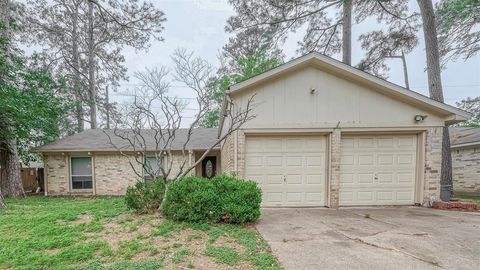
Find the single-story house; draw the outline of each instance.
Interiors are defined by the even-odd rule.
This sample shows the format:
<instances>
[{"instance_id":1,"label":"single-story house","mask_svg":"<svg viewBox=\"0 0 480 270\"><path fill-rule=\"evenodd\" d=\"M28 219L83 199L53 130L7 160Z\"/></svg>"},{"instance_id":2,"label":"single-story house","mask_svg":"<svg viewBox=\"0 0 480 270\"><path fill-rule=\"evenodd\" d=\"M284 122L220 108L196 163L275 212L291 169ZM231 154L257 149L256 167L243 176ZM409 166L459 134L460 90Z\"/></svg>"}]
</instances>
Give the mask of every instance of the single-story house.
<instances>
[{"instance_id":1,"label":"single-story house","mask_svg":"<svg viewBox=\"0 0 480 270\"><path fill-rule=\"evenodd\" d=\"M480 193L480 128L454 127L450 129L451 146L452 162L453 184L454 191L458 192L473 193Z\"/></svg>"},{"instance_id":2,"label":"single-story house","mask_svg":"<svg viewBox=\"0 0 480 270\"><path fill-rule=\"evenodd\" d=\"M45 173L45 195L66 195L70 194L85 195L125 195L127 187L134 185L139 179L138 173L142 173L144 178L150 177L142 169L142 165L136 159L140 158L139 148L133 149L129 142L117 135L125 136L129 134L122 131L107 130L97 129L90 129L56 141L50 144L35 149L43 155ZM180 129L176 131L175 139L171 145L173 160L171 175L175 175L184 160L188 160L188 165L193 164L217 139L217 128L198 128L192 135L186 147L187 151L183 152L183 145L187 137L188 129ZM218 145L210 153L190 174L205 176L208 168L214 173L220 170L220 149ZM141 137L146 141L146 147L140 149L146 149L147 156L145 157L146 163L151 163L152 168L157 161L155 152L158 147L154 138L155 132L151 130L142 130Z\"/></svg>"},{"instance_id":3,"label":"single-story house","mask_svg":"<svg viewBox=\"0 0 480 270\"><path fill-rule=\"evenodd\" d=\"M441 162L442 127L469 119L469 114L455 107L435 101L427 97L376 77L318 53L310 53L245 81L231 86L226 96L219 129L199 129L194 131L195 138L189 146L192 162L205 148L204 142L215 139L225 133L231 121L226 112L235 107L244 107L250 98L254 95L254 118L228 137L213 152L217 171L256 181L263 191L263 207L283 207L324 206L331 207L361 205L403 205L426 204L439 199ZM47 194L70 194L79 191L91 194L121 194L137 179L129 167L125 157L109 148L102 131L89 130L37 149L44 155L47 187ZM202 175L202 167L193 173ZM75 182L86 180L82 185Z\"/></svg>"}]
</instances>

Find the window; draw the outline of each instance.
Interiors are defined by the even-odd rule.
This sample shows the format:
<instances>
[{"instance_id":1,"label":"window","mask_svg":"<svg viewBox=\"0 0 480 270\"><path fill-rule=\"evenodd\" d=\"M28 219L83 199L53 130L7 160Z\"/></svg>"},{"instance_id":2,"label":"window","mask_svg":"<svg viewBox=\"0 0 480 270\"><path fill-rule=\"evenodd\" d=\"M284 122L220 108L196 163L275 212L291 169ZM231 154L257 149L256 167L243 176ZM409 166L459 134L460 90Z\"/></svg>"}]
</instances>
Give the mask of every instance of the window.
<instances>
[{"instance_id":1,"label":"window","mask_svg":"<svg viewBox=\"0 0 480 270\"><path fill-rule=\"evenodd\" d=\"M71 157L71 173L72 189L92 189L92 168L91 157Z\"/></svg>"},{"instance_id":2,"label":"window","mask_svg":"<svg viewBox=\"0 0 480 270\"><path fill-rule=\"evenodd\" d=\"M146 183L151 182L155 179L152 176L152 175L157 177L161 176L161 172L160 167L163 166L163 159L161 158L157 159L157 157L153 156L148 156L145 158L144 175L144 179Z\"/></svg>"}]
</instances>

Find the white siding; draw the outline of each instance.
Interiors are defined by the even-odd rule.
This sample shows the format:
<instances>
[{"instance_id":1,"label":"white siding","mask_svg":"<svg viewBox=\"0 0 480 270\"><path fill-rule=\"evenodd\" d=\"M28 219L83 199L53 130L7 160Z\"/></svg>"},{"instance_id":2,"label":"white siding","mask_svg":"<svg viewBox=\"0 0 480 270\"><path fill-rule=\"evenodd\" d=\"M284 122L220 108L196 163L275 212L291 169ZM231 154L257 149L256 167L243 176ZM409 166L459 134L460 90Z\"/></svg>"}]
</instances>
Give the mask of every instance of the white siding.
<instances>
[{"instance_id":1,"label":"white siding","mask_svg":"<svg viewBox=\"0 0 480 270\"><path fill-rule=\"evenodd\" d=\"M243 108L248 98L255 94L254 100L256 105L254 112L256 118L247 123L243 128L329 128L339 126L340 128L353 127L407 127L430 126L443 126L443 120L429 112L417 108L413 105L404 103L396 98L391 97L348 80L312 67L306 67L295 72L270 81L254 88L240 92L232 97L235 103ZM415 123L414 115L429 115L422 123ZM312 95L311 91L312 88L316 89Z\"/></svg>"}]
</instances>

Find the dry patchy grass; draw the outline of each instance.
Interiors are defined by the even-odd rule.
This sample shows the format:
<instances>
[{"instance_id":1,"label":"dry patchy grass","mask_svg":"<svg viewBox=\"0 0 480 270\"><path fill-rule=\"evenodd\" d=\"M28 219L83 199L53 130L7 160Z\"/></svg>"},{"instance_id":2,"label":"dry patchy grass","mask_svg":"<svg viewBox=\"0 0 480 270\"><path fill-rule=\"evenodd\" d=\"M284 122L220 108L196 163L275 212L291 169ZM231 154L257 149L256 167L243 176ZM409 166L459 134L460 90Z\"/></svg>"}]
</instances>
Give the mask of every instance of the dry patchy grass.
<instances>
[{"instance_id":1,"label":"dry patchy grass","mask_svg":"<svg viewBox=\"0 0 480 270\"><path fill-rule=\"evenodd\" d=\"M268 246L252 226L196 224L179 223L166 220L155 214L137 215L126 210L122 198L112 198L102 197L89 199L61 198L30 198L23 200L8 200L9 208L0 211L0 268L25 269L187 269L280 269L278 262L271 254Z\"/></svg>"}]
</instances>

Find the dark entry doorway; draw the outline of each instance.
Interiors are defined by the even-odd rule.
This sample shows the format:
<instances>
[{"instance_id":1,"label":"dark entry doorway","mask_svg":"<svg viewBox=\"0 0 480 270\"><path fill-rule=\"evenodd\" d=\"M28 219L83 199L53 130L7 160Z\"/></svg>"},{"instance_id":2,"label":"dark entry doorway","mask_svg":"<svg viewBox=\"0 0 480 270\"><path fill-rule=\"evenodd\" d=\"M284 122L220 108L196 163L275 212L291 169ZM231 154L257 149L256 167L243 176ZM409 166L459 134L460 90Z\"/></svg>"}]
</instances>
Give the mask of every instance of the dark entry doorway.
<instances>
[{"instance_id":1,"label":"dark entry doorway","mask_svg":"<svg viewBox=\"0 0 480 270\"><path fill-rule=\"evenodd\" d=\"M212 156L211 156L203 159L202 164L202 177L209 178L211 178L215 176L216 174L216 157Z\"/></svg>"}]
</instances>

